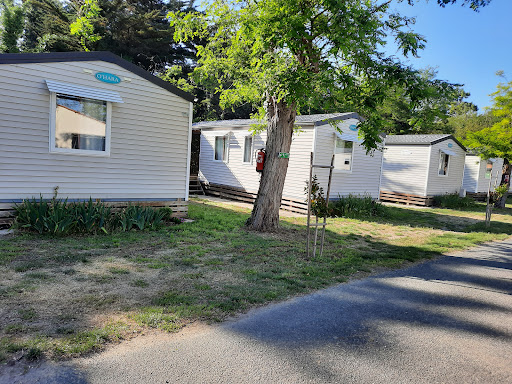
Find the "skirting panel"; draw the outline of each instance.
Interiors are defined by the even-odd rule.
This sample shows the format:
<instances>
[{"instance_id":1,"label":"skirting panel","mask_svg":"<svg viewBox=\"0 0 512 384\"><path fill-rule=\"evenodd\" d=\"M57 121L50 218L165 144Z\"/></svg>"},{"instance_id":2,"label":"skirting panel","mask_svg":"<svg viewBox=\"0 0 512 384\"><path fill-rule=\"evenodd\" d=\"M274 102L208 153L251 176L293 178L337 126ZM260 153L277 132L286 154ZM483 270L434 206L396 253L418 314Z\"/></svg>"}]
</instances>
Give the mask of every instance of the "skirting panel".
<instances>
[{"instance_id":1,"label":"skirting panel","mask_svg":"<svg viewBox=\"0 0 512 384\"><path fill-rule=\"evenodd\" d=\"M240 201L250 203L254 203L257 196L257 193L244 190L240 188L229 186L209 183L205 185L204 188L207 195L211 195L237 201ZM307 214L307 202L294 199L285 198L281 199L281 205L280 209L302 214Z\"/></svg>"},{"instance_id":2,"label":"skirting panel","mask_svg":"<svg viewBox=\"0 0 512 384\"><path fill-rule=\"evenodd\" d=\"M381 191L380 194L380 200L383 201L397 203L402 203L407 205L428 206L433 206L433 196L422 196L410 194L400 193L395 192Z\"/></svg>"}]
</instances>

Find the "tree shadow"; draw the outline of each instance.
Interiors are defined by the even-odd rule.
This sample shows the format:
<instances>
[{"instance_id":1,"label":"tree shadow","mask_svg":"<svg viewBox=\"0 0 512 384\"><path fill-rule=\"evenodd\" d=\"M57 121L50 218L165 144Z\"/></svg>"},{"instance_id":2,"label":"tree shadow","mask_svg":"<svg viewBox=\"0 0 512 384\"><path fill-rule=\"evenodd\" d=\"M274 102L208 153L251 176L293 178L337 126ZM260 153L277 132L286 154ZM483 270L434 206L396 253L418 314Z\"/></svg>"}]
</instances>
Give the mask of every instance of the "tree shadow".
<instances>
[{"instance_id":1,"label":"tree shadow","mask_svg":"<svg viewBox=\"0 0 512 384\"><path fill-rule=\"evenodd\" d=\"M369 359L383 359L408 340L397 339L396 330L413 329L426 335L434 333L462 335L498 342L510 343L512 339L511 327L495 325L498 318L509 318L512 314L512 246L510 242L486 244L457 256L448 256L400 270L391 271L375 276L326 289L319 292L253 311L250 315L223 326L224 330L285 351L305 372L317 372L328 379L335 379L334 375L327 367L319 366L313 354L306 352L319 349L333 351L339 356L352 355L365 356ZM395 252L415 251L414 247L394 246Z\"/></svg>"},{"instance_id":2,"label":"tree shadow","mask_svg":"<svg viewBox=\"0 0 512 384\"><path fill-rule=\"evenodd\" d=\"M512 223L497 220L495 216L491 223L490 228L486 228L484 222L484 216L480 219L462 216L450 215L448 210L446 214L440 209L417 209L403 208L396 206L386 206L384 215L378 216L367 216L357 217L358 220L383 224L402 225L413 227L429 228L448 231L467 232L471 232L475 231L480 232L501 233L512 234ZM512 215L512 210L511 208L493 210L494 214L499 214ZM485 205L482 208L478 207L478 209L472 208L465 209L460 211L466 212L485 213Z\"/></svg>"}]
</instances>

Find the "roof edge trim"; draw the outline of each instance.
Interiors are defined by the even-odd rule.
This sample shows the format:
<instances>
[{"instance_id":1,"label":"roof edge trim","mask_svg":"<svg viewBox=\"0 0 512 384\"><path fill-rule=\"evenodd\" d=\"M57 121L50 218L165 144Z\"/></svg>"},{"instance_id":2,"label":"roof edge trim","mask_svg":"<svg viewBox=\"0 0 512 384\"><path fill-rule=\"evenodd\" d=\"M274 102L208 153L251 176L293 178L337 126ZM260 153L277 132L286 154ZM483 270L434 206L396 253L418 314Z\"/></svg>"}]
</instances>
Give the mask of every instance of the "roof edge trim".
<instances>
[{"instance_id":1,"label":"roof edge trim","mask_svg":"<svg viewBox=\"0 0 512 384\"><path fill-rule=\"evenodd\" d=\"M91 52L60 52L38 53L10 53L0 54L0 64L18 64L41 63L70 62L95 61L103 61L115 64L176 95L190 102L194 102L194 96L161 79L147 71L111 52L107 51L95 51Z\"/></svg>"}]
</instances>

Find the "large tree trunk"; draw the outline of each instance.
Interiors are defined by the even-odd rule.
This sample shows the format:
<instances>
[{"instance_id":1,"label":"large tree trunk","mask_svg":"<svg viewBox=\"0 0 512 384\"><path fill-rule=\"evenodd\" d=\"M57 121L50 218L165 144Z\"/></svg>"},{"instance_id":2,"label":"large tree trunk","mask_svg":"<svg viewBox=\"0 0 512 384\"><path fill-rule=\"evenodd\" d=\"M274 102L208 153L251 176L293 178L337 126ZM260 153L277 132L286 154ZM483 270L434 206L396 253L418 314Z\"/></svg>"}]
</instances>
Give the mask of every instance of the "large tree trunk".
<instances>
[{"instance_id":1,"label":"large tree trunk","mask_svg":"<svg viewBox=\"0 0 512 384\"><path fill-rule=\"evenodd\" d=\"M501 183L506 184L510 187L510 181L512 170L512 164L506 159L505 158L504 170ZM509 194L508 192L497 201L496 201L494 206L498 208L505 208L507 199ZM508 175L508 178L505 177Z\"/></svg>"},{"instance_id":2,"label":"large tree trunk","mask_svg":"<svg viewBox=\"0 0 512 384\"><path fill-rule=\"evenodd\" d=\"M289 153L291 145L296 113L296 104L289 105L279 101L273 96L269 98L267 108L267 119L268 123L265 161L264 168L261 178L258 192L258 196L255 202L251 216L247 223L250 228L260 231L269 231L277 229L279 225L279 211L289 159L278 158L279 152Z\"/></svg>"}]
</instances>

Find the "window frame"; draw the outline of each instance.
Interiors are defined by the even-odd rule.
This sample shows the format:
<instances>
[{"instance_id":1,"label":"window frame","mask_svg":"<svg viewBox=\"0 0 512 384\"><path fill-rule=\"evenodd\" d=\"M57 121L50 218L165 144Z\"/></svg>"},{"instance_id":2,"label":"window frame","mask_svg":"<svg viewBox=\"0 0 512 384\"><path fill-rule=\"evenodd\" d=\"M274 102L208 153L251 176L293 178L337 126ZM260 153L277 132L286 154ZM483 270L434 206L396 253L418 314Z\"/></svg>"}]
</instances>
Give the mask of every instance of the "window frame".
<instances>
[{"instance_id":1,"label":"window frame","mask_svg":"<svg viewBox=\"0 0 512 384\"><path fill-rule=\"evenodd\" d=\"M242 163L245 164L253 164L254 140L254 136L252 135L245 135L244 138L244 143L242 155ZM249 161L245 161L246 141L247 137L251 139L251 144L249 152Z\"/></svg>"},{"instance_id":2,"label":"window frame","mask_svg":"<svg viewBox=\"0 0 512 384\"><path fill-rule=\"evenodd\" d=\"M336 148L337 148L336 144L338 139L343 141L346 142L351 142L352 144L352 149L350 161L350 168L349 170L338 168L337 169L335 165L337 161L334 161L333 167L334 165L333 171L337 172L346 173L352 173L353 171L354 159L354 150L356 143L356 142L350 140L346 140L342 138L335 134L334 137L333 153L335 156L335 160L336 160Z\"/></svg>"},{"instance_id":3,"label":"window frame","mask_svg":"<svg viewBox=\"0 0 512 384\"><path fill-rule=\"evenodd\" d=\"M230 138L230 134L228 133L229 134L219 135L215 135L214 137L213 150L213 161L215 162L219 162L228 163L229 159L229 150ZM216 142L217 138L224 138L225 140L225 146L224 144L225 152L225 159L220 159L220 160L215 158L216 152Z\"/></svg>"},{"instance_id":4,"label":"window frame","mask_svg":"<svg viewBox=\"0 0 512 384\"><path fill-rule=\"evenodd\" d=\"M57 92L50 92L50 108L49 131L49 152L53 154L80 155L79 156L108 157L110 157L111 145L111 131L112 109L112 102L98 99L88 99L94 100L98 100L106 102L107 112L106 117L105 140L105 151L90 150L67 148L58 148L55 146L56 134L56 126ZM65 94L59 94L59 95L75 97L75 95Z\"/></svg>"},{"instance_id":5,"label":"window frame","mask_svg":"<svg viewBox=\"0 0 512 384\"><path fill-rule=\"evenodd\" d=\"M437 175L440 177L447 177L449 174L450 166L451 162L450 159L450 155L442 151L440 151L440 154L438 164L438 170ZM445 163L443 161L442 163L443 155L447 156L447 162L446 173L444 174L440 174L441 169L441 165Z\"/></svg>"}]
</instances>

